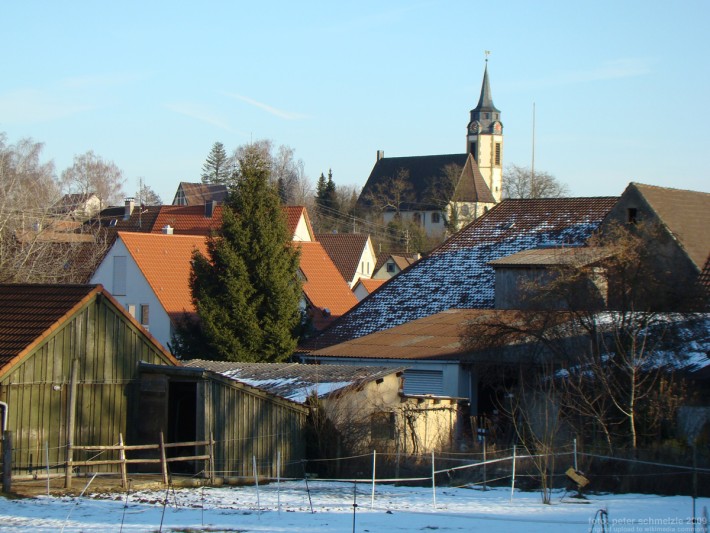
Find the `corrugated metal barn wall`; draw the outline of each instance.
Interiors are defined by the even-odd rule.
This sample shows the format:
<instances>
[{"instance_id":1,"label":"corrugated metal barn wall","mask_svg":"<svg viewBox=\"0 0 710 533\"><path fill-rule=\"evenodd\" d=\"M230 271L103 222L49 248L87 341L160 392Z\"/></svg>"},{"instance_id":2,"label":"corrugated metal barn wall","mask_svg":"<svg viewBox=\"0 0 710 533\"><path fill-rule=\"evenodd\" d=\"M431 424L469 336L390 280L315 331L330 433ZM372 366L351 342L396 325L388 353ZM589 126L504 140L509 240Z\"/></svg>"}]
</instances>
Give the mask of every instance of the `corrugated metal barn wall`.
<instances>
[{"instance_id":1,"label":"corrugated metal barn wall","mask_svg":"<svg viewBox=\"0 0 710 533\"><path fill-rule=\"evenodd\" d=\"M142 360L156 364L166 364L165 358L141 333L138 328L117 311L105 298L99 296L89 302L31 352L22 362L0 381L0 396L9 406L8 429L14 432L14 448L13 461L15 469L46 468L45 445L49 448L49 465L64 465L66 454L68 412L73 358L78 359L78 370L74 445L105 445L117 443L120 431L126 437L128 397L136 381L138 362ZM76 461L90 458L88 453L74 452Z\"/></svg>"}]
</instances>

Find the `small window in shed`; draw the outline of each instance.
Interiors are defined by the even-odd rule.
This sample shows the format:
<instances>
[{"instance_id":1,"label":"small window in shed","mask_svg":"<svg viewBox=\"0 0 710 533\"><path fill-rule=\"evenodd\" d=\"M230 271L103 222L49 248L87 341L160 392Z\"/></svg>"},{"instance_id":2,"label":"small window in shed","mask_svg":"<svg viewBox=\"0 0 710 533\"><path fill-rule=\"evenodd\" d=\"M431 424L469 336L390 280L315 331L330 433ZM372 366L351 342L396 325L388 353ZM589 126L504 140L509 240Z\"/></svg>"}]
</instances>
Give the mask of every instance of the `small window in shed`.
<instances>
[{"instance_id":1,"label":"small window in shed","mask_svg":"<svg viewBox=\"0 0 710 533\"><path fill-rule=\"evenodd\" d=\"M371 440L394 440L395 436L395 412L376 412L371 414Z\"/></svg>"}]
</instances>

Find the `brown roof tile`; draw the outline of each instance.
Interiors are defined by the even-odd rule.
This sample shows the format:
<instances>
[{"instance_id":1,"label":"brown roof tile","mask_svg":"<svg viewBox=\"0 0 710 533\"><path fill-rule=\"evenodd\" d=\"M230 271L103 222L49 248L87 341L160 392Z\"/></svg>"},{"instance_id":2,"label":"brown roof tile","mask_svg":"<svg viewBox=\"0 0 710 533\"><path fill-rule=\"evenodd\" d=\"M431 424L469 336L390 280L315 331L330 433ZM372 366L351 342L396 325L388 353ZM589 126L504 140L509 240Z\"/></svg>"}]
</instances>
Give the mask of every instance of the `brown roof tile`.
<instances>
[{"instance_id":1,"label":"brown roof tile","mask_svg":"<svg viewBox=\"0 0 710 533\"><path fill-rule=\"evenodd\" d=\"M490 189L482 175L479 168L472 155L469 154L465 165L458 183L455 189L452 200L458 202L466 202L495 204L496 201Z\"/></svg>"},{"instance_id":2,"label":"brown roof tile","mask_svg":"<svg viewBox=\"0 0 710 533\"><path fill-rule=\"evenodd\" d=\"M357 271L361 257L368 241L369 236L365 234L326 233L316 235L316 240L321 243L346 282L350 282L354 277Z\"/></svg>"},{"instance_id":3,"label":"brown roof tile","mask_svg":"<svg viewBox=\"0 0 710 533\"><path fill-rule=\"evenodd\" d=\"M0 289L0 369L85 299L97 291L98 285L44 285L22 284L1 284Z\"/></svg>"},{"instance_id":4,"label":"brown roof tile","mask_svg":"<svg viewBox=\"0 0 710 533\"><path fill-rule=\"evenodd\" d=\"M467 325L473 321L482 319L489 316L498 316L504 313L517 316L518 311L456 309L454 308L423 318L415 320L393 327L309 353L309 358L358 358L414 360L431 359L458 360L465 351L461 343L461 337Z\"/></svg>"},{"instance_id":5,"label":"brown roof tile","mask_svg":"<svg viewBox=\"0 0 710 533\"><path fill-rule=\"evenodd\" d=\"M138 324L112 296L100 285L78 284L0 284L0 374L4 373L13 362L54 331L79 308L99 294L111 301L119 312L123 313L126 318L140 328ZM152 340L157 348L174 363L178 364L174 357L149 335L146 331L145 336Z\"/></svg>"},{"instance_id":6,"label":"brown roof tile","mask_svg":"<svg viewBox=\"0 0 710 533\"><path fill-rule=\"evenodd\" d=\"M710 251L710 193L692 191L660 187L636 183L632 183L629 187L636 187L662 221L668 228L697 267L701 272Z\"/></svg>"},{"instance_id":7,"label":"brown roof tile","mask_svg":"<svg viewBox=\"0 0 710 533\"><path fill-rule=\"evenodd\" d=\"M195 206L199 205L204 206L205 203L209 201L223 202L227 195L227 189L226 185L220 184L209 184L185 182L181 182L173 203L178 199L179 190L182 190L183 196L182 200L189 206Z\"/></svg>"},{"instance_id":8,"label":"brown roof tile","mask_svg":"<svg viewBox=\"0 0 710 533\"><path fill-rule=\"evenodd\" d=\"M480 217L454 235L433 251L432 255L476 246L484 242L488 243L510 239L525 233L555 232L588 223L596 227L617 201L619 197L594 197L584 198L569 198L521 199L507 199L496 205L484 216Z\"/></svg>"}]
</instances>

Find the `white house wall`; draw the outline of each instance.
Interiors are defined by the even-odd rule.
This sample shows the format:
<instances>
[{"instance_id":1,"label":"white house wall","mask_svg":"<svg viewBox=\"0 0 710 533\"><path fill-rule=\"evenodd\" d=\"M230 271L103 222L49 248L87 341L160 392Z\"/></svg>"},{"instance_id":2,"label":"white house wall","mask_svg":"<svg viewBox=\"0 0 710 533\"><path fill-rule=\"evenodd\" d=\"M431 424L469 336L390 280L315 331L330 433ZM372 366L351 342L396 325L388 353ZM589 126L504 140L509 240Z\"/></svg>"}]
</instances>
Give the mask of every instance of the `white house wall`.
<instances>
[{"instance_id":1,"label":"white house wall","mask_svg":"<svg viewBox=\"0 0 710 533\"><path fill-rule=\"evenodd\" d=\"M292 241L306 242L310 242L313 240L309 231L308 225L306 224L305 217L302 215L299 219L299 221L294 232Z\"/></svg>"},{"instance_id":2,"label":"white house wall","mask_svg":"<svg viewBox=\"0 0 710 533\"><path fill-rule=\"evenodd\" d=\"M359 260L357 269L353 278L349 284L351 288L354 288L360 278L370 279L373 276L376 263L376 259L373 246L370 238L368 237L367 241Z\"/></svg>"},{"instance_id":3,"label":"white house wall","mask_svg":"<svg viewBox=\"0 0 710 533\"><path fill-rule=\"evenodd\" d=\"M444 221L444 214L440 211L401 211L400 215L403 221L411 222L414 218L415 214L418 213L420 217L420 224L427 236L443 235L445 233L446 229ZM395 211L386 211L383 215L384 224L388 224L394 220L395 216ZM432 222L432 216L435 212L439 214L439 222L436 223Z\"/></svg>"},{"instance_id":4,"label":"white house wall","mask_svg":"<svg viewBox=\"0 0 710 533\"><path fill-rule=\"evenodd\" d=\"M92 277L90 283L103 285L125 309L129 310L129 306L135 305L135 317L140 323L140 305L149 305L149 324L146 329L166 348L170 339L171 329L170 320L168 315L122 241L119 237L101 263ZM115 294L114 289L114 259L118 256L126 257L126 273L125 294Z\"/></svg>"}]
</instances>

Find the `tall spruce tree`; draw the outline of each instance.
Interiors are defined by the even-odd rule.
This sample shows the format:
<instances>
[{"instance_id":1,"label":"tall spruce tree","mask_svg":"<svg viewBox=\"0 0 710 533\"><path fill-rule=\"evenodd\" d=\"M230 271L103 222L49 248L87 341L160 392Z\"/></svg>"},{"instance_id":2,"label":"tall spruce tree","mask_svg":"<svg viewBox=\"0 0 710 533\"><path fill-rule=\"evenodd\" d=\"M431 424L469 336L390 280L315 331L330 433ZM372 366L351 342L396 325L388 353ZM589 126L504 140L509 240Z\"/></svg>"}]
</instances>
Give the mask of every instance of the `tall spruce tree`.
<instances>
[{"instance_id":1,"label":"tall spruce tree","mask_svg":"<svg viewBox=\"0 0 710 533\"><path fill-rule=\"evenodd\" d=\"M203 164L201 177L202 183L209 184L225 184L229 179L232 172L232 164L230 159L227 155L223 144L219 142L215 142L204 164Z\"/></svg>"},{"instance_id":2,"label":"tall spruce tree","mask_svg":"<svg viewBox=\"0 0 710 533\"><path fill-rule=\"evenodd\" d=\"M269 165L256 150L244 150L239 160L239 179L229 194L223 209L223 217L221 229L208 242L208 258L195 251L191 279L192 296L200 321L194 339L202 343L203 349L197 353L183 337L183 347L198 355L216 359L250 362L275 362L284 360L291 355L296 345L296 334L300 324L301 285L298 278L299 252L291 245L285 218L277 193L269 182Z\"/></svg>"}]
</instances>

